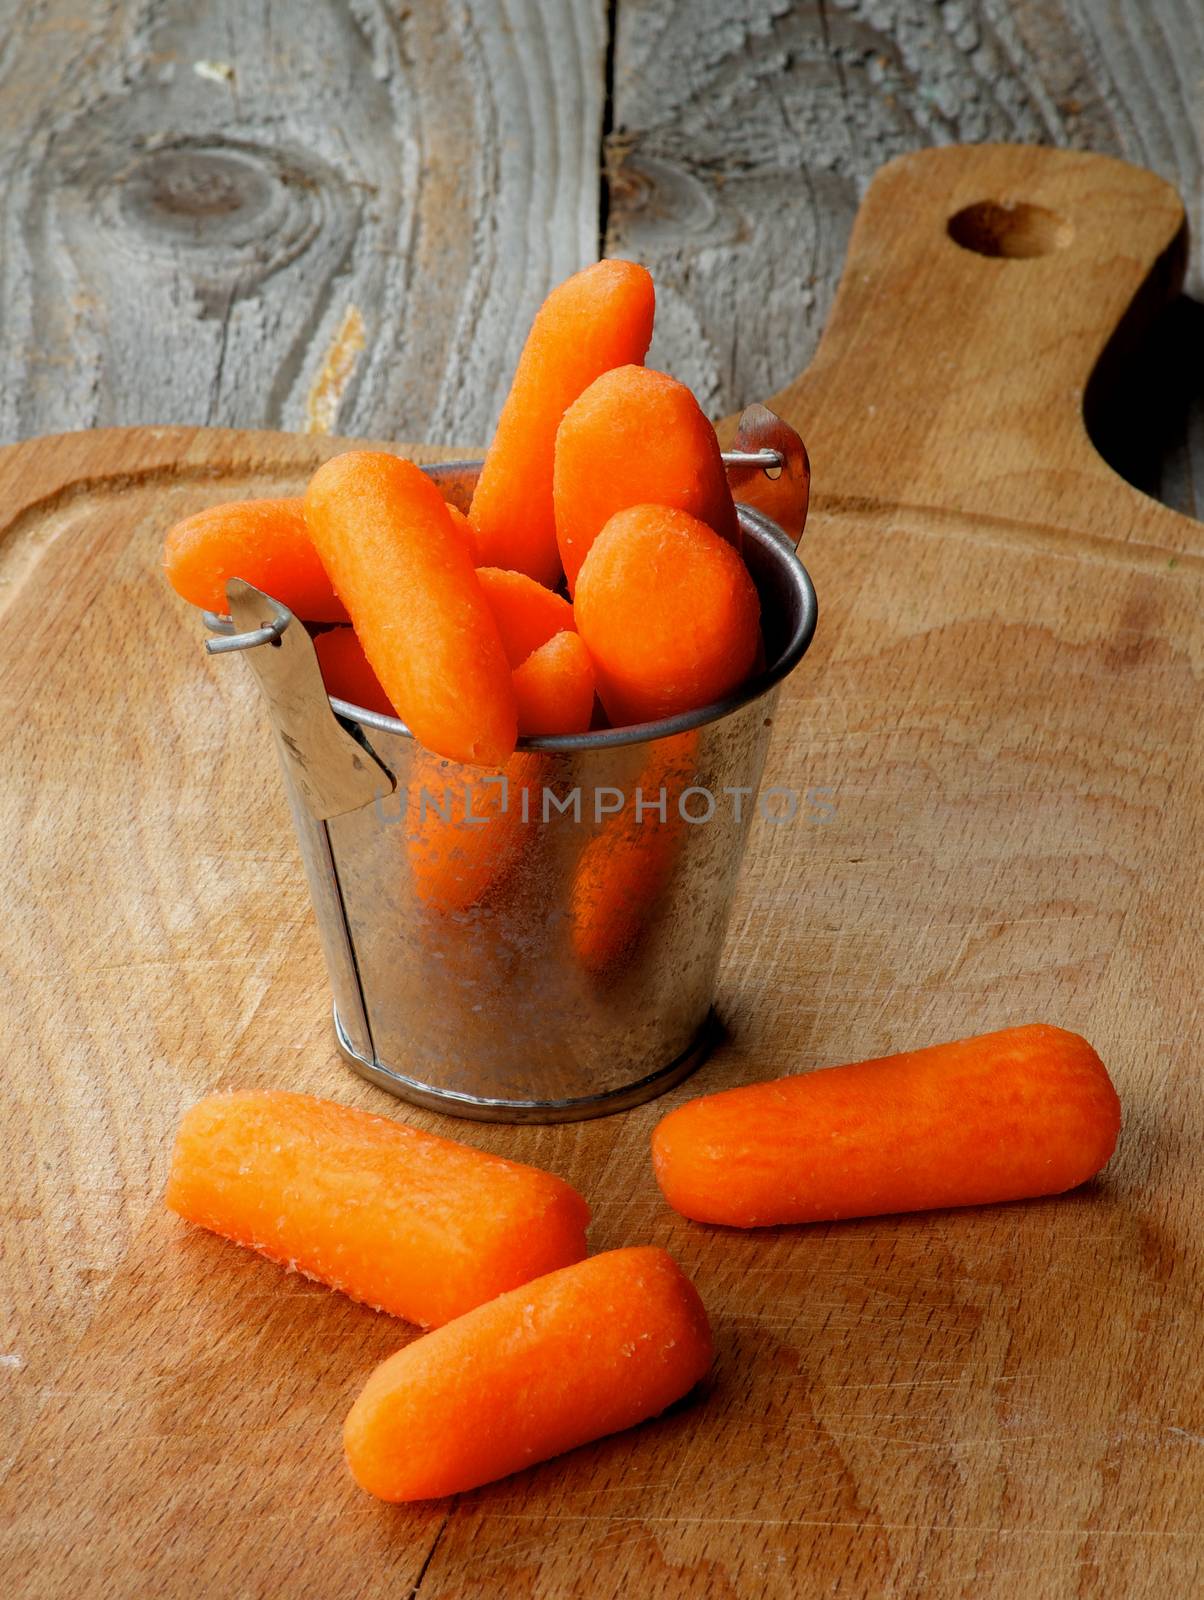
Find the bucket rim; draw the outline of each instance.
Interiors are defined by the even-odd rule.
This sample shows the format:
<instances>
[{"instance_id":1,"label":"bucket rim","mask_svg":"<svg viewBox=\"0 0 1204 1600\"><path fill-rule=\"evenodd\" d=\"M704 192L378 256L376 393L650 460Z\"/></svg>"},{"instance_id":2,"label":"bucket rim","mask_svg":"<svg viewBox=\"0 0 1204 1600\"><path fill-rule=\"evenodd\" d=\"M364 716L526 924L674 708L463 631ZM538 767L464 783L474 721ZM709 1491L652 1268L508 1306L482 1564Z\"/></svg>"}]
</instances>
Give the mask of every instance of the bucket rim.
<instances>
[{"instance_id":1,"label":"bucket rim","mask_svg":"<svg viewBox=\"0 0 1204 1600\"><path fill-rule=\"evenodd\" d=\"M727 696L695 710L654 721L567 735L520 738L516 750L567 754L646 743L688 732L722 719L762 697L782 682L802 660L814 637L818 619L818 599L810 576L788 535L776 522L750 506L735 504L742 532L772 558L789 580L799 601L798 621L774 661ZM413 734L400 719L378 713L332 696L329 703L340 719L374 730L413 739ZM435 480L461 478L480 469L481 461L468 459L427 465L421 469Z\"/></svg>"}]
</instances>

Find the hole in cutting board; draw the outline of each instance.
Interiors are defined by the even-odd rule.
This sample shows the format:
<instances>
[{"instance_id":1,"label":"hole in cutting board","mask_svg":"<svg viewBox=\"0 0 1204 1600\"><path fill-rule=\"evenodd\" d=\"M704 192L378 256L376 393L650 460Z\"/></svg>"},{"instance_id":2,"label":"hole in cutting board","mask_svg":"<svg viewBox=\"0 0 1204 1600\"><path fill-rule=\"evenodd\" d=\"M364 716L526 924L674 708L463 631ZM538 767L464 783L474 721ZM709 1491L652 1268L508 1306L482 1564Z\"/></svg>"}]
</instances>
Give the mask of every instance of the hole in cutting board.
<instances>
[{"instance_id":1,"label":"hole in cutting board","mask_svg":"<svg viewBox=\"0 0 1204 1600\"><path fill-rule=\"evenodd\" d=\"M1073 237L1073 229L1069 222L1048 209L1023 202L1005 203L982 201L962 209L949 218L947 228L950 238L963 249L988 257L1012 259L1029 259L1049 254L1066 247Z\"/></svg>"}]
</instances>

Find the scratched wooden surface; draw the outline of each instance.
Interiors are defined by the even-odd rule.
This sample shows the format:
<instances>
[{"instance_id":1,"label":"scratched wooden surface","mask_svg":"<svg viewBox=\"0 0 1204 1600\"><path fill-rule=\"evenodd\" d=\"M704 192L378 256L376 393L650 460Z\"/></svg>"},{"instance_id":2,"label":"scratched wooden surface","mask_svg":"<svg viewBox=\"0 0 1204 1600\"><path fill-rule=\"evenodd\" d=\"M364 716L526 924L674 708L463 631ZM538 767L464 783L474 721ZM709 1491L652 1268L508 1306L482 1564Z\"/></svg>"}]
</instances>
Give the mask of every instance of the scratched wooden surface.
<instances>
[{"instance_id":1,"label":"scratched wooden surface","mask_svg":"<svg viewBox=\"0 0 1204 1600\"><path fill-rule=\"evenodd\" d=\"M767 780L832 790L834 823L755 828L718 996L729 1039L692 1081L658 1104L592 1124L516 1129L451 1125L463 1138L561 1172L592 1201L594 1249L643 1240L668 1246L697 1283L715 1320L718 1360L703 1391L659 1421L447 1503L386 1508L356 1491L339 1460L340 1421L365 1374L411 1331L180 1224L160 1204L172 1133L182 1108L213 1087L285 1084L447 1129L352 1077L331 1042L325 984L288 822L248 673L201 657L197 622L155 571L162 525L214 499L298 487L335 439L171 428L73 435L0 450L0 622L5 915L0 933L9 1056L0 1095L4 1186L0 1592L49 1597L514 1596L874 1596L1153 1600L1198 1594L1204 1570L1204 1437L1199 1330L1204 1174L1198 1092L1204 529L1119 482L1096 457L1081 423L1081 397L1107 336L1135 295L1147 316L1174 291L1182 217L1174 193L1133 168L997 148L907 159L881 174L854 233L846 280L815 362L776 401L811 440L818 493L805 545L823 608L817 644L783 697ZM1086 1032L1112 1067L1127 1117L1118 1156L1098 1183L1048 1202L744 1235L687 1224L660 1201L646 1151L654 1119L686 1094L1037 1018ZM997 257L953 244L944 225L988 196L1019 201ZM1065 248L1014 259L1052 236Z\"/></svg>"},{"instance_id":2,"label":"scratched wooden surface","mask_svg":"<svg viewBox=\"0 0 1204 1600\"><path fill-rule=\"evenodd\" d=\"M269 427L454 442L487 438L529 314L552 282L604 249L645 259L657 275L662 304L654 358L692 384L715 417L773 391L807 364L827 316L855 209L873 170L904 150L952 141L1015 140L1093 149L1145 164L1176 184L1201 222L1204 10L1195 0L512 0L359 1L351 6L319 0L0 1L0 442L63 429L137 423ZM1102 428L1108 457L1166 502L1194 513L1204 473L1204 312L1190 299L1175 307ZM1193 263L1187 289L1198 297L1204 277Z\"/></svg>"}]
</instances>

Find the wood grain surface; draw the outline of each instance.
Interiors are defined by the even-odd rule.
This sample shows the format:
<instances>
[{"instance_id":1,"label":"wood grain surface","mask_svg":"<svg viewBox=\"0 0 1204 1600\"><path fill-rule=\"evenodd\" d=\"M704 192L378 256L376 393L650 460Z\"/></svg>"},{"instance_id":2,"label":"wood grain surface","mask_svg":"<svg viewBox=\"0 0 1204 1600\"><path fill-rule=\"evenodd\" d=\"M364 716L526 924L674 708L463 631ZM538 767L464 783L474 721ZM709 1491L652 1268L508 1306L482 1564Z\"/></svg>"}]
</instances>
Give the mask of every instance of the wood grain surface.
<instances>
[{"instance_id":1,"label":"wood grain surface","mask_svg":"<svg viewBox=\"0 0 1204 1600\"><path fill-rule=\"evenodd\" d=\"M952 142L1018 141L1095 150L1147 166L1175 184L1186 200L1198 236L1204 165L1204 10L1191 0L833 0L695 5L689 0L621 0L617 13L608 246L646 261L657 278L662 313L650 359L668 365L699 392L715 417L779 388L808 364L828 317L852 222L870 177L882 163L909 150ZM1103 441L1110 458L1147 490L1192 515L1201 510L1204 479L1204 317L1194 299L1174 304L1123 387ZM1198 261L1188 278L1188 293L1199 298L1204 281Z\"/></svg>"},{"instance_id":2,"label":"wood grain surface","mask_svg":"<svg viewBox=\"0 0 1204 1600\"><path fill-rule=\"evenodd\" d=\"M1086 376L1130 300L1148 317L1174 288L1182 216L1174 195L1150 176L1098 159L992 149L910 157L888 168L868 195L831 325L813 367L778 403L810 435L817 493L805 548L822 604L818 641L784 695L765 781L831 790L834 821L755 826L718 996L728 1039L693 1080L657 1104L595 1123L524 1129L453 1124L400 1106L347 1072L331 1040L326 986L289 823L250 675L238 661L204 661L196 618L156 572L162 527L185 511L233 495L295 489L336 441L277 434L146 428L35 441L0 451L4 915L0 936L10 1043L0 1129L5 1178L0 1592L34 1596L607 1596L1191 1597L1204 1572L1200 1311L1204 1177L1199 1100L1204 529L1129 490L1089 451L1080 414ZM718 1362L703 1391L657 1422L446 1503L387 1508L356 1491L339 1460L340 1421L367 1372L412 1331L177 1222L160 1203L175 1120L204 1091L240 1085L290 1086L413 1120L562 1173L591 1200L593 1249L640 1241L666 1245L696 1281L715 1320ZM1111 1066L1126 1109L1121 1148L1102 1179L1067 1197L1024 1205L743 1234L691 1225L667 1210L652 1180L647 1135L664 1109L704 1090L1039 1018L1085 1032ZM948 214L986 198L1003 204L1025 239L1064 241L1043 257L983 256L949 239Z\"/></svg>"},{"instance_id":3,"label":"wood grain surface","mask_svg":"<svg viewBox=\"0 0 1204 1600\"><path fill-rule=\"evenodd\" d=\"M531 316L549 286L598 253L597 196L605 62L604 8L592 0L459 0L449 5L250 0L82 5L79 0L47 0L33 7L10 3L0 59L0 145L7 159L0 288L5 354L0 383L0 439L131 422L273 426L374 436L470 439L487 436Z\"/></svg>"},{"instance_id":4,"label":"wood grain surface","mask_svg":"<svg viewBox=\"0 0 1204 1600\"><path fill-rule=\"evenodd\" d=\"M645 260L658 278L662 308L653 358L693 385L714 417L766 396L807 366L828 314L854 213L872 172L890 157L934 143L1013 140L1092 149L1151 166L1185 195L1197 233L1204 185L1204 11L1196 0L540 0L429 0L417 5L322 0L0 1L0 442L83 426L172 423L281 428L454 442L488 437L528 316L551 284L604 249ZM1195 515L1204 472L1204 310L1185 299L1170 312L1100 437L1109 459L1149 492ZM1194 264L1187 289L1199 298L1204 278Z\"/></svg>"}]
</instances>

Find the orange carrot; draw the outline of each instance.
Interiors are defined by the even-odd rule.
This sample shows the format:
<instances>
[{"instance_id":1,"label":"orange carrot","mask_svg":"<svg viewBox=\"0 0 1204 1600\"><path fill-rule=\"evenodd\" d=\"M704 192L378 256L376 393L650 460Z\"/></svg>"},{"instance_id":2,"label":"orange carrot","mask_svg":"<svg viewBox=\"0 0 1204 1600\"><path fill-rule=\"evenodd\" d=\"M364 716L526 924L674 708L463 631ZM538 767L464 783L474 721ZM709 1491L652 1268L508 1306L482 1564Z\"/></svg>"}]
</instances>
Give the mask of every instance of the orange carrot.
<instances>
[{"instance_id":1,"label":"orange carrot","mask_svg":"<svg viewBox=\"0 0 1204 1600\"><path fill-rule=\"evenodd\" d=\"M476 572L498 627L511 668L517 668L536 650L559 632L576 629L572 607L564 598L522 573L484 566Z\"/></svg>"},{"instance_id":2,"label":"orange carrot","mask_svg":"<svg viewBox=\"0 0 1204 1600\"><path fill-rule=\"evenodd\" d=\"M1101 1059L1082 1037L1051 1026L1033 1024L887 1057L747 1086L693 1100L667 1115L653 1133L653 1159L657 1179L671 1206L694 1220L740 1227L806 1222L999 1202L1059 1193L1083 1183L1103 1167L1113 1152L1120 1124L1120 1104Z\"/></svg>"},{"instance_id":3,"label":"orange carrot","mask_svg":"<svg viewBox=\"0 0 1204 1600\"><path fill-rule=\"evenodd\" d=\"M475 567L478 563L478 555L475 531L466 514L453 504L447 502L447 510L453 526L462 539Z\"/></svg>"},{"instance_id":4,"label":"orange carrot","mask_svg":"<svg viewBox=\"0 0 1204 1600\"><path fill-rule=\"evenodd\" d=\"M588 1207L577 1192L558 1178L387 1119L303 1094L251 1091L209 1096L186 1113L177 1135L166 1202L180 1216L374 1307L422 1325L436 1325L584 1255Z\"/></svg>"},{"instance_id":5,"label":"orange carrot","mask_svg":"<svg viewBox=\"0 0 1204 1600\"><path fill-rule=\"evenodd\" d=\"M396 714L368 661L353 628L340 626L316 636L314 644L328 694L357 706L389 716Z\"/></svg>"},{"instance_id":6,"label":"orange carrot","mask_svg":"<svg viewBox=\"0 0 1204 1600\"><path fill-rule=\"evenodd\" d=\"M169 582L182 597L198 607L220 613L227 612L226 580L239 576L280 602L305 621L345 621L347 615L309 538L301 500L284 498L227 503L210 507L174 525L165 537L164 564Z\"/></svg>"},{"instance_id":7,"label":"orange carrot","mask_svg":"<svg viewBox=\"0 0 1204 1600\"><path fill-rule=\"evenodd\" d=\"M655 289L645 268L626 261L606 260L573 275L550 293L534 319L472 500L469 516L476 530L481 564L522 571L551 587L559 581L560 568L552 496L553 461L556 432L566 409L599 374L613 367L642 361L651 340Z\"/></svg>"},{"instance_id":8,"label":"orange carrot","mask_svg":"<svg viewBox=\"0 0 1204 1600\"><path fill-rule=\"evenodd\" d=\"M574 608L578 629L594 663L600 698L614 726L636 724L707 706L739 687L753 667L759 639L759 599L740 555L715 532L687 513L654 505L640 505L616 513L597 536L579 572Z\"/></svg>"},{"instance_id":9,"label":"orange carrot","mask_svg":"<svg viewBox=\"0 0 1204 1600\"><path fill-rule=\"evenodd\" d=\"M434 752L458 761L496 766L513 751L517 733L513 687L499 632L462 540L456 534L445 503L434 483L413 464L385 453L356 451L333 458L313 475L304 506L312 539L349 612L366 655L387 696L416 738Z\"/></svg>"},{"instance_id":10,"label":"orange carrot","mask_svg":"<svg viewBox=\"0 0 1204 1600\"><path fill-rule=\"evenodd\" d=\"M553 488L558 547L571 592L575 587L579 569L597 535L615 512L640 504L660 504L690 513L739 550L740 530L715 431L688 388L662 372L629 364L599 376L567 410L556 435Z\"/></svg>"},{"instance_id":11,"label":"orange carrot","mask_svg":"<svg viewBox=\"0 0 1204 1600\"><path fill-rule=\"evenodd\" d=\"M461 913L478 904L514 867L537 830L538 812L527 807L527 821L523 816L523 792L536 780L538 756L517 751L502 768L490 770L475 768L468 770L445 762L420 748L415 753L407 788L405 828L410 871L415 894L423 905L446 916Z\"/></svg>"},{"instance_id":12,"label":"orange carrot","mask_svg":"<svg viewBox=\"0 0 1204 1600\"><path fill-rule=\"evenodd\" d=\"M570 901L570 927L574 950L581 965L596 978L621 970L628 963L668 881L680 843L683 825L678 802L693 779L698 741L696 730L653 742L621 809L606 818L598 832L586 843L575 869Z\"/></svg>"},{"instance_id":13,"label":"orange carrot","mask_svg":"<svg viewBox=\"0 0 1204 1600\"><path fill-rule=\"evenodd\" d=\"M513 673L519 732L524 737L574 734L587 731L591 724L595 698L595 681L593 667L586 649L576 632L560 632L534 651Z\"/></svg>"},{"instance_id":14,"label":"orange carrot","mask_svg":"<svg viewBox=\"0 0 1204 1600\"><path fill-rule=\"evenodd\" d=\"M471 1489L657 1415L702 1380L714 1356L707 1315L695 1289L666 1252L653 1246L613 1250L553 1273L501 1297L403 1348L373 1371L345 1421L344 1444L349 1468L360 1487L386 1501L410 1501L443 1496Z\"/></svg>"}]
</instances>

